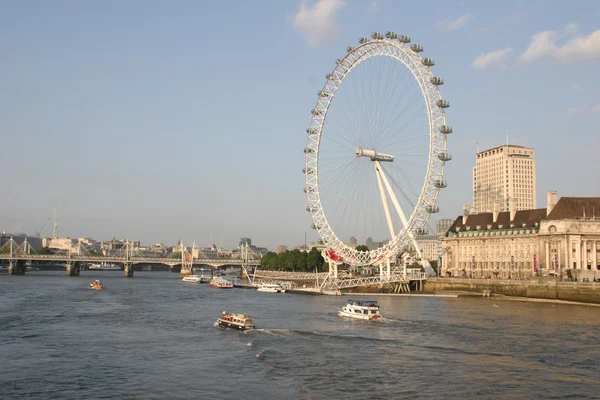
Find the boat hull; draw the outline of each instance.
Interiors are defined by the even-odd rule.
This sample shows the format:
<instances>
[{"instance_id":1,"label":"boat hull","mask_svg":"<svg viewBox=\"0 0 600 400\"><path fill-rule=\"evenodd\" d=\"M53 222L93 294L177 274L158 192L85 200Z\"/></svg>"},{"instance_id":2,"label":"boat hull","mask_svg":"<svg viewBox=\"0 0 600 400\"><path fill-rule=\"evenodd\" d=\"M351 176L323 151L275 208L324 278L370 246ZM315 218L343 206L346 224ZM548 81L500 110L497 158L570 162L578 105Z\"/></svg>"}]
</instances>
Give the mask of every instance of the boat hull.
<instances>
[{"instance_id":1,"label":"boat hull","mask_svg":"<svg viewBox=\"0 0 600 400\"><path fill-rule=\"evenodd\" d=\"M91 286L90 289L95 290L101 290L102 288L102 286Z\"/></svg>"},{"instance_id":2,"label":"boat hull","mask_svg":"<svg viewBox=\"0 0 600 400\"><path fill-rule=\"evenodd\" d=\"M231 289L234 287L232 286L222 286L214 284L211 283L210 286L214 288L221 289Z\"/></svg>"},{"instance_id":3,"label":"boat hull","mask_svg":"<svg viewBox=\"0 0 600 400\"><path fill-rule=\"evenodd\" d=\"M270 289L259 288L256 290L260 292L271 293L285 293L285 289Z\"/></svg>"},{"instance_id":4,"label":"boat hull","mask_svg":"<svg viewBox=\"0 0 600 400\"><path fill-rule=\"evenodd\" d=\"M255 327L245 326L237 324L219 319L218 324L221 328L225 328L238 330L243 331L255 329Z\"/></svg>"},{"instance_id":5,"label":"boat hull","mask_svg":"<svg viewBox=\"0 0 600 400\"><path fill-rule=\"evenodd\" d=\"M381 316L377 314L373 315L369 315L359 314L342 311L338 311L338 315L342 317L344 317L362 320L376 320L381 319Z\"/></svg>"}]
</instances>

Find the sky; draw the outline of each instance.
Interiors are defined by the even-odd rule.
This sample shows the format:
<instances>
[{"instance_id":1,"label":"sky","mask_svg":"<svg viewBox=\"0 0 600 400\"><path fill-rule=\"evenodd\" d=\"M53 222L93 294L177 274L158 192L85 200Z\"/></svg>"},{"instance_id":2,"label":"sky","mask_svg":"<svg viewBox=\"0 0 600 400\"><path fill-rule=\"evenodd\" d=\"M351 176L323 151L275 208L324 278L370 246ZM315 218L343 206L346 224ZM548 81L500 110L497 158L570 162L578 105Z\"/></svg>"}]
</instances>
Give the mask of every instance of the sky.
<instances>
[{"instance_id":1,"label":"sky","mask_svg":"<svg viewBox=\"0 0 600 400\"><path fill-rule=\"evenodd\" d=\"M445 170L449 187L440 193L438 218L456 218L472 200L471 183L477 143L482 149L507 142L535 147L537 163L537 205L545 208L547 190L556 190L560 196L600 196L600 143L600 8L595 1L438 1L352 0L219 2L181 1L0 1L0 156L3 174L0 202L0 231L52 234L52 221L43 226L56 208L60 236L83 237L105 240L113 236L146 243L175 243L180 237L186 244L236 246L240 237L251 237L254 244L272 249L279 244L293 246L317 239L306 205L303 169L307 127L325 75L360 37L389 30L408 35L425 49L423 56L435 58L435 74L444 78L443 96L451 102L446 119L454 130L447 142L453 158Z\"/></svg>"}]
</instances>

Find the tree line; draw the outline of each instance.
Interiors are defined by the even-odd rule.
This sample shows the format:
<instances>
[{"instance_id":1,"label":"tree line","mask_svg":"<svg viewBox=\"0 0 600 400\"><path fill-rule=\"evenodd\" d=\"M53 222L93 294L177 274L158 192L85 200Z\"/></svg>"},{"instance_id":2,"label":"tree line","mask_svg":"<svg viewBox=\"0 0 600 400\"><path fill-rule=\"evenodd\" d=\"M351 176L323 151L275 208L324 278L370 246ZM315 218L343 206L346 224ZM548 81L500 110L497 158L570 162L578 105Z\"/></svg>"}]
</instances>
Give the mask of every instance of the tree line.
<instances>
[{"instance_id":1,"label":"tree line","mask_svg":"<svg viewBox=\"0 0 600 400\"><path fill-rule=\"evenodd\" d=\"M278 270L304 272L314 272L316 270L323 273L327 268L320 251L314 247L308 252L301 251L297 249L291 250L287 250L278 254L274 252L269 252L261 258L260 268L268 270Z\"/></svg>"}]
</instances>

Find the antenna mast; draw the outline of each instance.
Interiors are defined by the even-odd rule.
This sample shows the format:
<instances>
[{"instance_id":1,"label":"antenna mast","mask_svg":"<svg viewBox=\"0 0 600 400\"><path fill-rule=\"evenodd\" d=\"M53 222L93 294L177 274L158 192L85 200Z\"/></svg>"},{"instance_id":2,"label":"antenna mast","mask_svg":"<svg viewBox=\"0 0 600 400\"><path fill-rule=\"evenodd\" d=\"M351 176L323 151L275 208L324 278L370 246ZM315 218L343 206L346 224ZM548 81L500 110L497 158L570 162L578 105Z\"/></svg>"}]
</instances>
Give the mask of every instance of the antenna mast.
<instances>
[{"instance_id":1,"label":"antenna mast","mask_svg":"<svg viewBox=\"0 0 600 400\"><path fill-rule=\"evenodd\" d=\"M53 214L53 237L56 238L57 227L56 216L56 210L54 207Z\"/></svg>"}]
</instances>

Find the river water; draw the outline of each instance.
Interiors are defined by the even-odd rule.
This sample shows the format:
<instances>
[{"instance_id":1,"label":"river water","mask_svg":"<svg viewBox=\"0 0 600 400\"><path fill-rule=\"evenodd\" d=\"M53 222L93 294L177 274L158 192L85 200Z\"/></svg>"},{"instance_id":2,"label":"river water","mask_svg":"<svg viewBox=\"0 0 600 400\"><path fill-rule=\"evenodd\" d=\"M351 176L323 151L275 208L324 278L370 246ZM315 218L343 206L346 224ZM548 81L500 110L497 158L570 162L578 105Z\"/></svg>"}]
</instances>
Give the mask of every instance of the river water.
<instances>
[{"instance_id":1,"label":"river water","mask_svg":"<svg viewBox=\"0 0 600 400\"><path fill-rule=\"evenodd\" d=\"M0 399L205 399L472 399L600 398L600 307L521 302L479 298L377 297L385 320L380 323L340 319L335 312L348 297L261 293L247 289L218 290L205 285L182 283L177 274L166 272L135 272L135 278L124 279L121 272L83 272L81 277L67 277L61 272L33 271L24 276L0 275ZM215 318L224 310L252 315L258 330L244 333L214 327ZM92 278L102 278L106 290L93 291L86 288Z\"/></svg>"}]
</instances>

